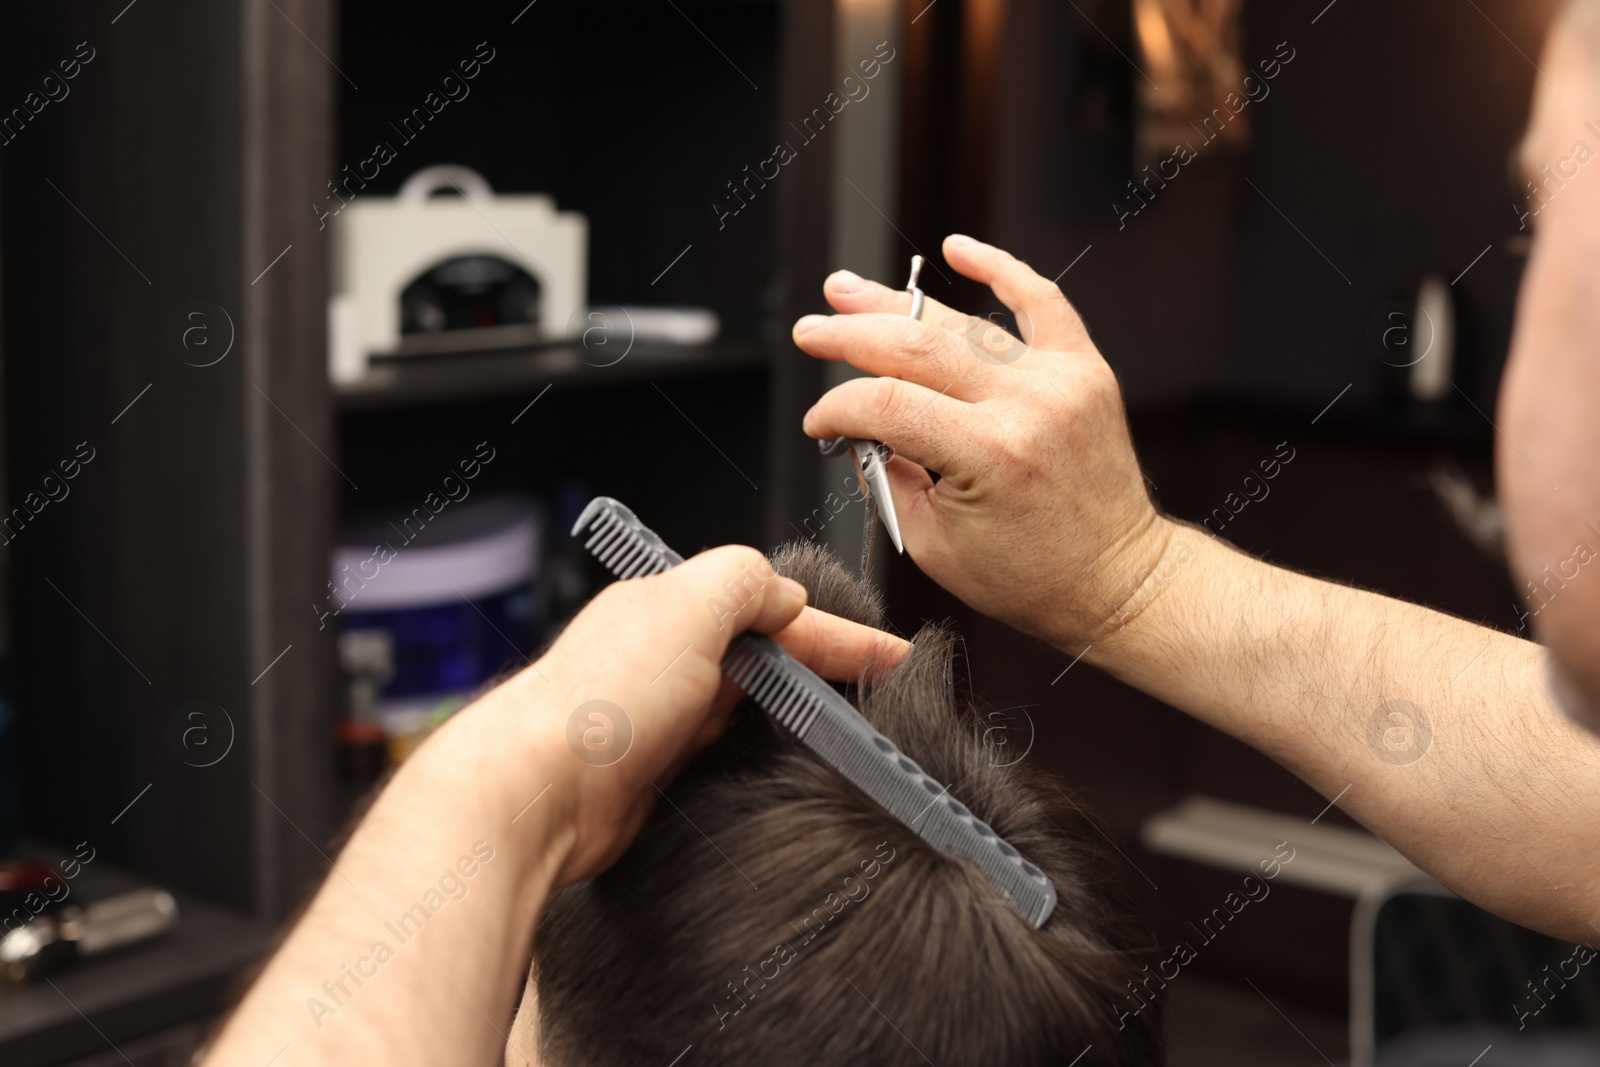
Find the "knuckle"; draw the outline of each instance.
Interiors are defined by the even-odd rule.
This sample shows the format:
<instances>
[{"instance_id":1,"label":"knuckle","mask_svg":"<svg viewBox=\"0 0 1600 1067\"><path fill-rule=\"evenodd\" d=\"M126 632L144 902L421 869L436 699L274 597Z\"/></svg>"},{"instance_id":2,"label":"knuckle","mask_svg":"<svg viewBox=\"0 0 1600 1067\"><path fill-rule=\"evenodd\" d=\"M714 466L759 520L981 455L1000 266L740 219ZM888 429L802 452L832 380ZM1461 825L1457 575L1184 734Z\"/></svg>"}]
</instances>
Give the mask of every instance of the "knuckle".
<instances>
[{"instance_id":1,"label":"knuckle","mask_svg":"<svg viewBox=\"0 0 1600 1067\"><path fill-rule=\"evenodd\" d=\"M904 328L904 343L909 353L918 363L936 367L948 361L948 353L941 332L919 321L910 320Z\"/></svg>"},{"instance_id":2,"label":"knuckle","mask_svg":"<svg viewBox=\"0 0 1600 1067\"><path fill-rule=\"evenodd\" d=\"M590 611L603 614L619 614L626 615L638 606L641 582L615 581L608 585L593 597L589 606Z\"/></svg>"},{"instance_id":3,"label":"knuckle","mask_svg":"<svg viewBox=\"0 0 1600 1067\"><path fill-rule=\"evenodd\" d=\"M746 545L728 544L708 549L702 553L703 563L696 569L700 575L692 580L696 583L708 580L715 584L747 573L770 574L771 570L766 558L759 550ZM685 583L691 580L681 568L673 568L656 577L660 579L671 580L683 573Z\"/></svg>"},{"instance_id":4,"label":"knuckle","mask_svg":"<svg viewBox=\"0 0 1600 1067\"><path fill-rule=\"evenodd\" d=\"M1047 436L1040 427L1043 420L1036 417L1019 417L1007 421L1003 432L991 445L1006 457L1008 466L1028 468L1038 459L1040 442Z\"/></svg>"},{"instance_id":5,"label":"knuckle","mask_svg":"<svg viewBox=\"0 0 1600 1067\"><path fill-rule=\"evenodd\" d=\"M773 572L764 554L754 547L742 545L730 545L723 549L727 556L726 569L732 572L750 571L765 577Z\"/></svg>"},{"instance_id":6,"label":"knuckle","mask_svg":"<svg viewBox=\"0 0 1600 1067\"><path fill-rule=\"evenodd\" d=\"M903 408L905 393L903 383L898 379L885 377L870 380L871 384L867 388L869 392L869 410L877 423L888 423L894 420Z\"/></svg>"},{"instance_id":7,"label":"knuckle","mask_svg":"<svg viewBox=\"0 0 1600 1067\"><path fill-rule=\"evenodd\" d=\"M1045 390L1023 409L1017 411L1006 421L997 446L1012 463L1029 469L1054 463L1053 454L1072 434L1078 418L1071 401L1053 390Z\"/></svg>"},{"instance_id":8,"label":"knuckle","mask_svg":"<svg viewBox=\"0 0 1600 1067\"><path fill-rule=\"evenodd\" d=\"M1026 284L1026 288L1029 296L1040 303L1045 303L1063 307L1067 303L1064 294L1056 283L1030 272L1030 276Z\"/></svg>"},{"instance_id":9,"label":"knuckle","mask_svg":"<svg viewBox=\"0 0 1600 1067\"><path fill-rule=\"evenodd\" d=\"M1075 390L1089 403L1098 407L1109 405L1120 407L1120 388L1115 375L1109 364L1101 361L1082 369Z\"/></svg>"}]
</instances>

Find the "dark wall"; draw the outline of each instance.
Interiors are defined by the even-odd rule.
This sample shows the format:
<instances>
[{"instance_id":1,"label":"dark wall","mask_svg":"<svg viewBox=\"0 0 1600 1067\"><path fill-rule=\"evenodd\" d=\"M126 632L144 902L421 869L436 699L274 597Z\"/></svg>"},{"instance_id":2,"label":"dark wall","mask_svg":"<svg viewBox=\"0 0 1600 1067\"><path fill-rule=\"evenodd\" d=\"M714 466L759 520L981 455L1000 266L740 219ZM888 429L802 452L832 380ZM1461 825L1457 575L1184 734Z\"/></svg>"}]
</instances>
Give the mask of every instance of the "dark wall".
<instances>
[{"instance_id":1,"label":"dark wall","mask_svg":"<svg viewBox=\"0 0 1600 1067\"><path fill-rule=\"evenodd\" d=\"M1246 57L1265 55L1284 39L1299 53L1257 111L1257 142L1243 160L1244 175L1262 191L1240 190L1240 241L1231 274L1234 286L1221 387L1230 393L1289 399L1317 408L1348 382L1357 383L1350 399L1371 403L1383 373L1366 341L1367 322L1381 304L1413 296L1418 276L1430 270L1458 284L1460 385L1485 409L1492 403L1510 334L1515 292L1522 265L1512 204L1522 202L1508 165L1528 117L1543 34L1555 1L1482 3L1477 11L1442 3L1394 5L1344 0L1313 26L1305 23L1305 6L1255 5L1247 25Z\"/></svg>"},{"instance_id":2,"label":"dark wall","mask_svg":"<svg viewBox=\"0 0 1600 1067\"><path fill-rule=\"evenodd\" d=\"M1241 59L1253 68L1285 47L1295 56L1269 84L1271 95L1243 109L1253 134L1248 149L1233 155L1193 138L1198 158L1155 195L1149 207L1119 224L1117 205L1135 206L1124 183L1135 173L1129 117L1139 53L1123 5L1009 0L995 110L982 129L947 134L947 145L972 137L994 143L984 162L990 191L982 203L911 221L936 237L944 225L975 226L1052 277L1093 245L1061 282L1116 367L1133 404L1167 403L1210 391L1318 407L1348 382L1358 403L1376 398L1384 372L1365 341L1369 318L1383 303L1412 297L1422 272L1435 271L1449 282L1490 247L1456 287L1463 386L1481 404L1494 396L1521 265L1508 164L1528 114L1544 30L1557 4L1496 1L1462 9L1442 2L1389 6L1370 0L1340 0L1312 24L1324 3L1246 4ZM961 5L942 5L927 16L958 24ZM935 55L945 77L972 76ZM923 182L925 162L908 170L907 183Z\"/></svg>"},{"instance_id":3,"label":"dark wall","mask_svg":"<svg viewBox=\"0 0 1600 1067\"><path fill-rule=\"evenodd\" d=\"M325 79L333 76L302 32L328 42L327 5L319 0L33 7L13 11L0 45L0 99L18 104L62 58L94 50L62 99L44 107L0 154L8 506L17 507L64 458L94 457L3 549L10 578L21 833L60 844L87 841L99 854L157 881L245 909L279 911L321 862L295 825L326 839L329 795L307 735L327 736L327 649L312 642L309 605L325 573L330 503L314 442L330 447L323 330L324 275L299 208L327 168ZM217 748L233 744L213 765L173 742L173 717L191 699L222 709L206 723ZM279 674L257 678L280 649L299 652Z\"/></svg>"},{"instance_id":4,"label":"dark wall","mask_svg":"<svg viewBox=\"0 0 1600 1067\"><path fill-rule=\"evenodd\" d=\"M249 902L247 798L218 775L189 774L164 748L164 719L184 701L205 694L238 715L248 667L242 635L245 576L240 559L211 551L209 545L243 541L244 447L237 433L247 388L238 359L204 370L187 367L166 347L167 321L185 301L204 299L241 312L237 275L241 230L214 228L214 220L241 214L237 122L241 99L235 78L194 57L241 34L238 8L218 3L181 14L158 4L118 21L59 4L18 9L4 40L0 99L17 102L82 41L95 52L63 100L49 104L0 155L7 396L8 503L14 506L83 441L95 456L67 486L71 495L44 508L8 545L18 721L21 830L27 835L68 843L86 840L102 854L242 903ZM236 638L206 663L185 655L198 638L221 627ZM193 835L170 833L180 807L206 813ZM144 609L154 598L188 604L156 626ZM197 847L213 854L209 865L186 863L179 854ZM160 781L126 816L110 822L146 785Z\"/></svg>"}]
</instances>

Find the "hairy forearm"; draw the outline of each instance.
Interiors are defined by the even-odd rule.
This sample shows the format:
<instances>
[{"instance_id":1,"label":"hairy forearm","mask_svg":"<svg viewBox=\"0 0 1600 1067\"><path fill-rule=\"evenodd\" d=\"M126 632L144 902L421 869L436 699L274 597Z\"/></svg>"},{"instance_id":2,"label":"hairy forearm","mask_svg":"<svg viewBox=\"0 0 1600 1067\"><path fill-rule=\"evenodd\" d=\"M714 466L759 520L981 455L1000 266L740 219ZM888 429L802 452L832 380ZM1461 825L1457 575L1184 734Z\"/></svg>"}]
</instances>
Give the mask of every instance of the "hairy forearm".
<instances>
[{"instance_id":1,"label":"hairy forearm","mask_svg":"<svg viewBox=\"0 0 1600 1067\"><path fill-rule=\"evenodd\" d=\"M340 854L313 902L234 1014L206 1062L209 1066L266 1064L288 1048L280 1063L492 1064L500 1062L537 920L562 852L563 835L553 829L550 798L517 813L545 784L537 754L528 760L526 796L501 795L481 787L484 753L517 748L517 703L498 691L459 716L398 772ZM485 746L504 730L500 746Z\"/></svg>"},{"instance_id":2,"label":"hairy forearm","mask_svg":"<svg viewBox=\"0 0 1600 1067\"><path fill-rule=\"evenodd\" d=\"M1426 608L1308 577L1255 560L1191 527L1175 528L1164 567L1140 590L1122 626L1096 644L1088 657L1124 680L1267 753L1330 798L1440 881L1490 910L1551 934L1591 941L1600 934L1600 836L1600 743L1566 721L1545 695L1544 652L1539 646Z\"/></svg>"}]
</instances>

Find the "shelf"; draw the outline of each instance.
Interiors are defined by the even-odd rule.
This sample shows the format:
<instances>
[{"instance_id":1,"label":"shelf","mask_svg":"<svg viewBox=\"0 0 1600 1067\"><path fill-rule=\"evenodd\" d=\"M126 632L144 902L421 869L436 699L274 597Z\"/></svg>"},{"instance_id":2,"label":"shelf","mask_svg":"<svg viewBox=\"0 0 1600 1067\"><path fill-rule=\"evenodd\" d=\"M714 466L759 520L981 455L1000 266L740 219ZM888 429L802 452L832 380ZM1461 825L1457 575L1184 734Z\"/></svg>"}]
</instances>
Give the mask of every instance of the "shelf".
<instances>
[{"instance_id":1,"label":"shelf","mask_svg":"<svg viewBox=\"0 0 1600 1067\"><path fill-rule=\"evenodd\" d=\"M393 357L374 361L362 379L331 384L335 406L342 410L415 406L536 391L550 385L597 387L662 378L750 369L767 365L769 350L759 342L718 342L703 347L635 343L623 358L608 366L597 365L605 359L576 344L432 356Z\"/></svg>"},{"instance_id":2,"label":"shelf","mask_svg":"<svg viewBox=\"0 0 1600 1067\"><path fill-rule=\"evenodd\" d=\"M107 1049L107 1041L121 1043L181 1022L212 1015L223 1009L236 976L266 952L272 932L267 925L177 892L180 923L168 936L48 976L55 987L42 980L25 986L0 985L0 1062L12 1067L52 1064ZM97 899L151 884L112 868L108 859L96 858L70 883L74 902ZM61 852L24 848L25 855L51 864L64 856Z\"/></svg>"}]
</instances>

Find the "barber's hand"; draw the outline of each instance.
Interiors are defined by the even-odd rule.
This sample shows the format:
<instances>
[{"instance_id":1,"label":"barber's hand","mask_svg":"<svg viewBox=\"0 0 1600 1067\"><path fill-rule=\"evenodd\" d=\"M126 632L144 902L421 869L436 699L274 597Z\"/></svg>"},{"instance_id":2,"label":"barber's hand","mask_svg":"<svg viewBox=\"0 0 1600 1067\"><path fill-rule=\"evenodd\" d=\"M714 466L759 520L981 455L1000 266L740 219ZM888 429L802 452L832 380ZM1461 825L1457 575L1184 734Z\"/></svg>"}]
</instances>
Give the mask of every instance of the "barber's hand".
<instances>
[{"instance_id":1,"label":"barber's hand","mask_svg":"<svg viewBox=\"0 0 1600 1067\"><path fill-rule=\"evenodd\" d=\"M842 435L885 441L897 454L889 469L906 550L928 574L971 606L1074 654L1116 630L1137 590L1154 572L1175 527L1156 512L1134 455L1118 385L1078 316L1057 287L1003 250L955 235L943 245L948 264L963 275L987 285L1018 318L1021 342L988 320L958 313L929 298L920 321L908 319L911 295L842 273L831 276L824 287L828 302L843 315L803 317L794 327L794 342L813 357L845 361L877 377L853 379L829 391L805 417L804 432L820 440Z\"/></svg>"},{"instance_id":2,"label":"barber's hand","mask_svg":"<svg viewBox=\"0 0 1600 1067\"><path fill-rule=\"evenodd\" d=\"M908 641L804 606L806 592L798 583L777 576L763 556L753 548L725 547L707 551L660 575L611 584L577 615L538 663L512 681L536 709L540 766L554 781L545 800L571 840L553 882L557 886L589 878L606 868L624 851L667 783L692 753L718 737L741 693L721 672L721 661L732 640L745 629L770 635L809 668L832 680L858 681L863 671L897 662L911 649ZM601 719L579 709L594 700L608 701L616 710L598 706Z\"/></svg>"}]
</instances>

